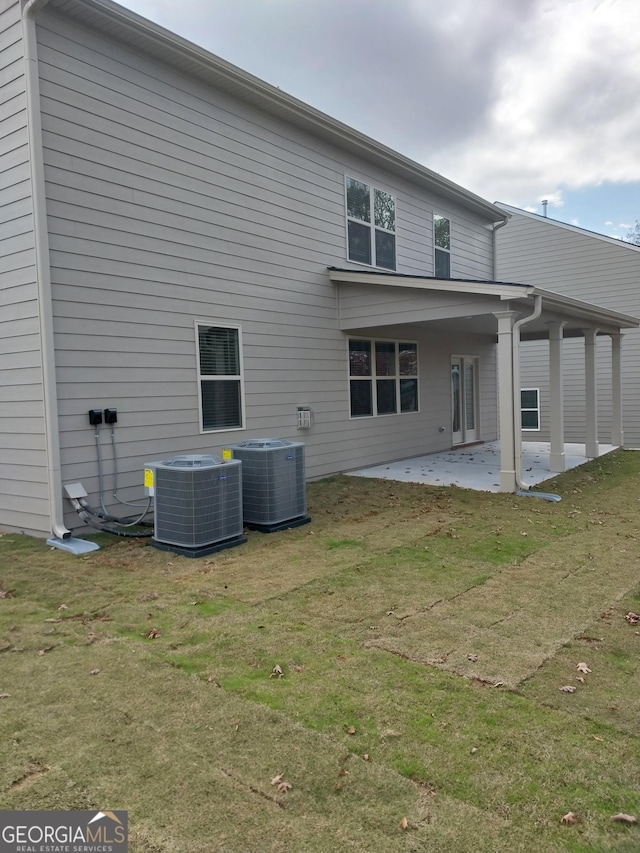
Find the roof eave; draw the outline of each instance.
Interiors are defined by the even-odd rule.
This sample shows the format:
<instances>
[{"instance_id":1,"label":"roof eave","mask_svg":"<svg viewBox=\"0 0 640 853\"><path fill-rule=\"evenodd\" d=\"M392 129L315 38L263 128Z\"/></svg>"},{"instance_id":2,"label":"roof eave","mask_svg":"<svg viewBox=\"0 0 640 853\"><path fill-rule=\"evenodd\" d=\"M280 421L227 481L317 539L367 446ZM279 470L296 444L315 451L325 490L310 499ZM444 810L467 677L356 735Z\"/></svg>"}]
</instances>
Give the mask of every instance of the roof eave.
<instances>
[{"instance_id":1,"label":"roof eave","mask_svg":"<svg viewBox=\"0 0 640 853\"><path fill-rule=\"evenodd\" d=\"M318 110L170 31L109 0L50 0L50 6L64 14L79 18L89 9L99 13L112 24L108 31L121 37L133 33L146 42L147 49L159 48L166 60L168 53L175 64L186 70L184 60L199 66L211 83L224 83L225 90L263 110L284 118L342 147L348 147L399 175L454 200L458 204L482 216L489 222L505 222L508 215L495 205L366 135Z\"/></svg>"}]
</instances>

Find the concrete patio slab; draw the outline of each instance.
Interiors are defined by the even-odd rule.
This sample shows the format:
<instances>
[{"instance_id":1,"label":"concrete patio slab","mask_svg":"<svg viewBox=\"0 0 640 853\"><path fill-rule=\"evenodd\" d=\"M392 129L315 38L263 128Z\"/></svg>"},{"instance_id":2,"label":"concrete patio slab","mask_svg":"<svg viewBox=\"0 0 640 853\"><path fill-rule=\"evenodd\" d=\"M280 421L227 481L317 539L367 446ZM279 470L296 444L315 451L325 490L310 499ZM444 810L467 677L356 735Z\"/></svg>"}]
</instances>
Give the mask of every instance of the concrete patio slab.
<instances>
[{"instance_id":1,"label":"concrete patio slab","mask_svg":"<svg viewBox=\"0 0 640 853\"><path fill-rule=\"evenodd\" d=\"M499 442L495 441L407 459L350 472L351 476L386 479L407 482L421 482L429 485L454 486L498 493L500 478L500 453ZM549 470L549 454L550 446L548 442L523 442L523 482L530 488L558 475ZM566 470L591 461L585 454L585 444L565 444ZM600 456L617 448L612 445L600 444Z\"/></svg>"}]
</instances>

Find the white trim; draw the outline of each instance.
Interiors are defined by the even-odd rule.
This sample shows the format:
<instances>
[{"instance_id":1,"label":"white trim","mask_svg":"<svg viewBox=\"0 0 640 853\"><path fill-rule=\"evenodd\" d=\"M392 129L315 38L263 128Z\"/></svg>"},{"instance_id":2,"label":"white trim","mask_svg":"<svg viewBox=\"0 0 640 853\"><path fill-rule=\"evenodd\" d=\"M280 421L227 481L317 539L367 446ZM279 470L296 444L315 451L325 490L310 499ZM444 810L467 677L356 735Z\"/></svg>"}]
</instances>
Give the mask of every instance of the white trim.
<instances>
[{"instance_id":1,"label":"white trim","mask_svg":"<svg viewBox=\"0 0 640 853\"><path fill-rule=\"evenodd\" d=\"M358 421L374 418L413 415L420 413L420 396L419 341L406 338L383 338L378 336L374 337L363 335L346 335L347 378L348 390L348 414L349 420ZM372 407L372 415L351 415L351 397L350 384L352 380L371 381ZM371 374L367 376L352 376L350 372L350 341L364 341L371 344ZM377 376L375 368L375 346L377 342L384 343L393 343L395 347L395 357L397 373L392 376ZM395 380L396 412L377 413L377 400L375 384L377 379L384 379ZM399 353L399 343L415 345L416 349L416 374L405 376L400 374ZM415 410L402 412L401 407L401 400L400 383L401 379L416 379L416 398L417 406Z\"/></svg>"},{"instance_id":2,"label":"white trim","mask_svg":"<svg viewBox=\"0 0 640 853\"><path fill-rule=\"evenodd\" d=\"M449 259L449 277L451 277L451 262L452 258L451 247L451 218L443 215L434 211L432 218L432 229L433 251L433 264L434 276L436 273L437 268L436 257L436 252L438 251L446 253ZM449 248L445 248L436 244L436 218L446 220L449 225Z\"/></svg>"},{"instance_id":3,"label":"white trim","mask_svg":"<svg viewBox=\"0 0 640 853\"><path fill-rule=\"evenodd\" d=\"M245 398L242 329L240 325L219 322L214 320L199 319L194 320L196 367L199 429L200 434L221 433L246 430L246 411ZM238 334L239 366L241 374L232 376L226 375L217 378L232 381L240 381L240 413L241 425L232 427L217 429L205 429L203 423L203 416L201 382L216 379L216 377L208 375L203 377L200 371L200 361L199 326L235 330Z\"/></svg>"},{"instance_id":4,"label":"white trim","mask_svg":"<svg viewBox=\"0 0 640 853\"><path fill-rule=\"evenodd\" d=\"M417 277L391 272L383 272L369 273L352 270L341 270L329 269L329 277L332 282L339 282L412 288L417 290L471 293L482 295L492 295L499 296L501 300L510 300L527 297L533 295L536 289L530 285L520 285L450 279L439 279L428 277Z\"/></svg>"},{"instance_id":5,"label":"white trim","mask_svg":"<svg viewBox=\"0 0 640 853\"><path fill-rule=\"evenodd\" d=\"M524 432L540 432L541 428L540 392L540 387L522 387L520 390L520 400L521 430ZM533 412L537 412L537 417L538 427L526 427L522 425L522 412ZM533 407L522 407L522 392L535 392L536 394L537 406Z\"/></svg>"},{"instance_id":6,"label":"white trim","mask_svg":"<svg viewBox=\"0 0 640 853\"><path fill-rule=\"evenodd\" d=\"M368 179L364 179L345 172L344 177L345 230L346 236L346 258L348 262L368 267L372 267L392 273L397 270L397 197L394 193L375 185ZM370 222L349 215L348 208L348 194L347 183L348 179L357 182L368 188L369 194L369 202ZM349 221L369 228L369 245L371 262L368 263L354 259L349 256ZM394 230L375 225L375 194L376 190L391 197L393 201L394 223ZM394 268L383 266L377 263L376 243L375 236L377 231L392 235L394 239Z\"/></svg>"}]
</instances>

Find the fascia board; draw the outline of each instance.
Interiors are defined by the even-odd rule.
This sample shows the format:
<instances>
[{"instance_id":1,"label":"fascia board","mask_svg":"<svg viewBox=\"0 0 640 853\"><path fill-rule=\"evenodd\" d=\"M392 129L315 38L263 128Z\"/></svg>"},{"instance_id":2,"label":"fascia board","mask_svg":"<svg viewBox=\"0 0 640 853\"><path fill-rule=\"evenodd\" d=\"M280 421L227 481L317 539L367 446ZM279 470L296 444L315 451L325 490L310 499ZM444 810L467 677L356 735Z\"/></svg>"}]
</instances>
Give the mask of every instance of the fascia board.
<instances>
[{"instance_id":1,"label":"fascia board","mask_svg":"<svg viewBox=\"0 0 640 853\"><path fill-rule=\"evenodd\" d=\"M502 300L511 300L526 297L533 294L535 287L526 285L515 285L462 280L440 279L427 279L403 275L399 276L353 271L344 271L330 270L329 275L332 282L356 283L370 285L380 285L409 288L417 290L469 293L480 295L498 296Z\"/></svg>"},{"instance_id":2,"label":"fascia board","mask_svg":"<svg viewBox=\"0 0 640 853\"><path fill-rule=\"evenodd\" d=\"M569 315L573 318L581 317L596 325L600 322L603 326L618 328L635 328L640 326L640 319L633 316L607 309L603 307L535 287L535 295L542 295L543 305L546 309Z\"/></svg>"}]
</instances>

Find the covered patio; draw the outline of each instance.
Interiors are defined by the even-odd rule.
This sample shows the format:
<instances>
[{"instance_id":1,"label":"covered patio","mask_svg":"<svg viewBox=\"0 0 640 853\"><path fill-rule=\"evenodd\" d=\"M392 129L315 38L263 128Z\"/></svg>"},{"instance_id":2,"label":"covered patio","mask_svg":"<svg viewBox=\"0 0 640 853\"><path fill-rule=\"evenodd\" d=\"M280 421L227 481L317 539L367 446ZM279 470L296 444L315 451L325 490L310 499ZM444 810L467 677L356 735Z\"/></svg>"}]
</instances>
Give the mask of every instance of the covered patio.
<instances>
[{"instance_id":1,"label":"covered patio","mask_svg":"<svg viewBox=\"0 0 640 853\"><path fill-rule=\"evenodd\" d=\"M500 492L500 442L494 441L472 446L462 447L349 472L350 476L420 483L437 486L454 486L482 491ZM531 489L558 475L549 469L550 442L522 442L522 483ZM571 469L589 461L584 444L565 444L565 469ZM614 445L599 444L599 456L617 449Z\"/></svg>"},{"instance_id":2,"label":"covered patio","mask_svg":"<svg viewBox=\"0 0 640 853\"><path fill-rule=\"evenodd\" d=\"M433 475L436 481L493 491L518 492L624 444L622 414L621 347L624 330L640 326L637 318L532 286L509 282L433 278L422 276L329 268L330 280L337 285L340 330L352 334L364 333L385 336L400 328L415 327L433 329L435 334L481 336L495 346L496 365L483 364L472 354L449 352L458 383L452 394L453 427L445 426L450 414L441 409L441 447L446 441L453 450L445 449L414 460L369 468L367 472L376 471L413 474L418 481L428 482L427 475ZM523 443L522 403L520 377L520 342L546 340L549 348L549 399L546 403L549 442ZM584 346L584 445L572 445L565 443L564 410L563 341L568 338L582 339ZM612 397L609 445L599 442L596 343L598 336L611 339L611 372L608 381ZM493 393L479 401L476 374L484 370L493 372ZM483 408L497 413L495 425L482 431L477 428L478 414ZM457 482L466 467L468 483ZM468 367L470 380L465 389L465 373ZM364 476L385 476L379 473L359 473ZM446 469L455 463L456 474ZM410 477L395 476L391 479L414 479Z\"/></svg>"}]
</instances>

